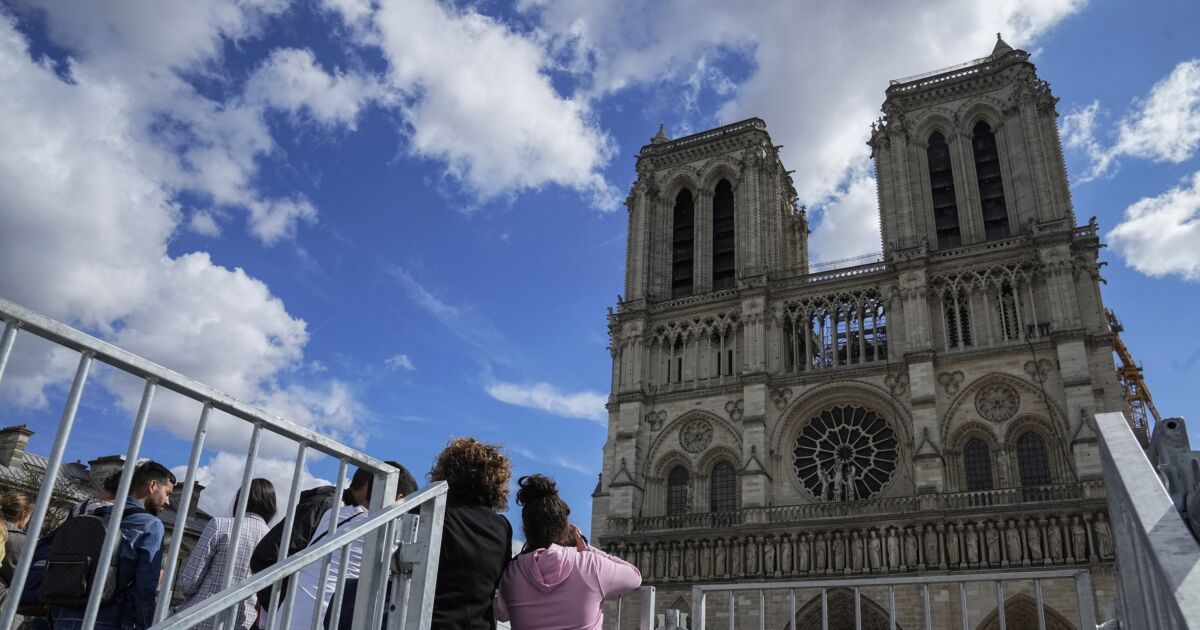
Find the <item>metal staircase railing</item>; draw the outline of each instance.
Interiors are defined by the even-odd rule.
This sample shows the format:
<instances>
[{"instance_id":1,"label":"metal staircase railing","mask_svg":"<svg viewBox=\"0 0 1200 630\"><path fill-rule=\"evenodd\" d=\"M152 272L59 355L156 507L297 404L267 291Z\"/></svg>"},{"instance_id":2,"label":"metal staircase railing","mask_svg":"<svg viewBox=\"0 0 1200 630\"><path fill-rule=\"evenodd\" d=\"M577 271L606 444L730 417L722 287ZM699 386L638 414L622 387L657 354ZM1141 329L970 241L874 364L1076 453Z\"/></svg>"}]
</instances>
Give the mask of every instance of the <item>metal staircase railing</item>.
<instances>
[{"instance_id":1,"label":"metal staircase railing","mask_svg":"<svg viewBox=\"0 0 1200 630\"><path fill-rule=\"evenodd\" d=\"M281 610L275 610L284 579L312 562L321 561L324 569L338 551L361 539L363 547L353 619L354 628L380 628L386 611L389 630L427 630L430 625L447 485L438 483L398 502L395 497L399 472L391 466L318 433L265 412L231 396L24 307L0 298L0 321L5 322L0 342L0 380L4 373L19 333L26 333L79 353L77 366L26 532L28 541L37 541L46 531L46 520L85 386L95 361L140 379L145 385L124 461L137 462L156 391L162 387L197 402L200 412L180 500L181 516L164 562L153 628L179 628L216 615L230 627L239 603L258 590L273 587L267 628L288 628L296 589L294 583L283 596ZM334 497L342 495L349 465L372 474L374 483L367 520L338 532L334 518L327 539L289 559L284 548L276 565L240 584L232 584L232 572L227 574L221 591L198 606L170 615L169 606L183 539L182 533L213 409L252 426L229 548L238 549L259 448L265 433L296 444L296 456L282 539L290 541L305 463L310 450L333 458L340 464ZM96 566L108 566L116 551L124 508L135 466L125 465L122 470L109 524ZM23 592L33 559L32 542L18 561L9 591ZM93 589L85 607L83 629L91 630L99 613L101 589ZM8 597L0 611L0 628L12 628L20 597ZM340 571L333 597L334 628L344 592L346 570ZM419 514L406 514L419 507Z\"/></svg>"}]
</instances>

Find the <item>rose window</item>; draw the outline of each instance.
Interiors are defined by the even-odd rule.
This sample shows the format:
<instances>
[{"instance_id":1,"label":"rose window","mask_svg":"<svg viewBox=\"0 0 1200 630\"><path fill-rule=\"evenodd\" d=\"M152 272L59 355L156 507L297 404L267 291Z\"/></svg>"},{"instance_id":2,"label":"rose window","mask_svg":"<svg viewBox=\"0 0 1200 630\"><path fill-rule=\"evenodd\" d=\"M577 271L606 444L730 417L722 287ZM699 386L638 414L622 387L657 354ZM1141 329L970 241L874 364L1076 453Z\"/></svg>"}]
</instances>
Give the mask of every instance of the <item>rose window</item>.
<instances>
[{"instance_id":1,"label":"rose window","mask_svg":"<svg viewBox=\"0 0 1200 630\"><path fill-rule=\"evenodd\" d=\"M793 453L793 466L798 479L813 495L823 501L864 499L878 495L886 486L895 472L897 459L897 440L888 423L875 412L857 405L841 405L823 411L810 419L796 438Z\"/></svg>"}]
</instances>

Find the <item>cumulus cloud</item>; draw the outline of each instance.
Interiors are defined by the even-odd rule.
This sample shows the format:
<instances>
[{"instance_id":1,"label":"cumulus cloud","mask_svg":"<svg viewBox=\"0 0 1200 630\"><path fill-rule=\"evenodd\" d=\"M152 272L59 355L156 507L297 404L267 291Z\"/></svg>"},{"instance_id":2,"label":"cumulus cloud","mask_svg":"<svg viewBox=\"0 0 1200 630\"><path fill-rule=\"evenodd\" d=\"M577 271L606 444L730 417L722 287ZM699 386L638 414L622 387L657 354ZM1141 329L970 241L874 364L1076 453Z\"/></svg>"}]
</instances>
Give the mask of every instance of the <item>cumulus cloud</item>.
<instances>
[{"instance_id":1,"label":"cumulus cloud","mask_svg":"<svg viewBox=\"0 0 1200 630\"><path fill-rule=\"evenodd\" d=\"M1154 85L1146 96L1135 101L1134 107L1118 122L1115 142L1106 147L1096 136L1097 117L1102 112L1098 101L1064 115L1060 128L1066 146L1084 152L1091 160L1090 170L1080 179L1086 181L1111 173L1117 168L1119 157L1131 157L1161 162L1180 163L1194 155L1200 146L1200 58L1178 64L1167 76Z\"/></svg>"},{"instance_id":2,"label":"cumulus cloud","mask_svg":"<svg viewBox=\"0 0 1200 630\"><path fill-rule=\"evenodd\" d=\"M221 227L217 222L215 216L210 212L196 212L191 217L188 223L188 227L191 231L204 236L215 237L220 236L221 232Z\"/></svg>"},{"instance_id":3,"label":"cumulus cloud","mask_svg":"<svg viewBox=\"0 0 1200 630\"><path fill-rule=\"evenodd\" d=\"M607 396L596 391L564 392L547 383L538 383L530 385L524 385L512 383L495 382L486 387L487 393L496 400L510 404L538 410L563 417L584 419L603 425L607 423L607 413L605 407Z\"/></svg>"},{"instance_id":4,"label":"cumulus cloud","mask_svg":"<svg viewBox=\"0 0 1200 630\"><path fill-rule=\"evenodd\" d=\"M417 369L410 357L406 354L396 354L385 361L385 364L390 368L397 370L413 371Z\"/></svg>"},{"instance_id":5,"label":"cumulus cloud","mask_svg":"<svg viewBox=\"0 0 1200 630\"><path fill-rule=\"evenodd\" d=\"M6 89L0 104L0 262L0 283L5 297L91 331L127 349L316 430L359 440L359 407L350 388L336 381L289 383L288 375L303 365L303 350L308 338L305 321L292 316L265 284L240 270L215 264L204 251L170 256L166 243L185 226L176 195L185 190L208 192L216 199L264 200L253 189L194 187L202 173L186 165L206 150L215 157L207 168L243 169L229 178L214 175L213 182L234 182L254 168L254 147L271 142L258 119L237 105L227 110L191 92L174 72L211 59L212 42L243 32L250 17L207 13L209 34L201 37L194 23L179 24L178 32L162 25L175 22L156 4L126 24L108 14L91 17L112 27L110 32L77 17L70 6L51 4L47 9L49 34L80 55L60 69L32 58L26 41L9 14L0 13L0 82ZM24 406L45 406L45 389L70 377L75 360L70 351L39 352L37 344L19 346L0 394ZM151 423L190 440L200 405L163 390L156 398ZM123 409L132 416L141 394L141 385L112 371L97 370L97 379L115 393ZM209 440L213 448L241 450L248 430L225 416L215 417ZM286 225L266 211L260 224L264 241L287 232ZM154 113L169 103L185 126L175 127ZM213 226L193 221L190 228L210 231ZM268 454L281 445L269 440L263 447ZM186 46L177 46L177 38L195 38ZM161 27L161 38L145 31ZM119 17L126 5L112 5ZM249 154L230 147L249 146ZM251 137L235 140L243 130Z\"/></svg>"},{"instance_id":6,"label":"cumulus cloud","mask_svg":"<svg viewBox=\"0 0 1200 630\"><path fill-rule=\"evenodd\" d=\"M388 62L388 85L399 92L410 153L444 163L446 173L481 201L553 185L575 189L589 195L594 206L606 211L617 208L620 194L599 173L615 152L610 138L595 124L588 99L559 94L546 71L555 64L540 40L469 8L458 8L430 0L387 0L374 13L373 29L362 34L362 44L378 45ZM363 18L362 3L339 2L329 4L350 20Z\"/></svg>"},{"instance_id":7,"label":"cumulus cloud","mask_svg":"<svg viewBox=\"0 0 1200 630\"><path fill-rule=\"evenodd\" d=\"M216 516L232 515L234 499L240 486L246 461L244 456L218 452L197 469L197 481L205 487L200 496L199 507ZM295 460L280 458L258 458L255 463L253 476L269 479L275 488L279 509L274 521L281 521L284 517L294 471ZM313 476L309 471L304 471L300 486L301 490L323 485L333 485L332 481ZM186 474L186 465L171 469L181 483Z\"/></svg>"},{"instance_id":8,"label":"cumulus cloud","mask_svg":"<svg viewBox=\"0 0 1200 630\"><path fill-rule=\"evenodd\" d=\"M372 78L359 73L327 72L319 65L313 53L306 49L280 49L272 52L270 56L247 81L246 100L296 115L306 115L321 123L340 125L353 130L361 109L371 102L384 96L383 88Z\"/></svg>"},{"instance_id":9,"label":"cumulus cloud","mask_svg":"<svg viewBox=\"0 0 1200 630\"><path fill-rule=\"evenodd\" d=\"M1128 265L1149 276L1177 275L1188 280L1200 280L1200 171L1157 197L1143 198L1126 209L1123 220L1107 236L1108 244Z\"/></svg>"},{"instance_id":10,"label":"cumulus cloud","mask_svg":"<svg viewBox=\"0 0 1200 630\"><path fill-rule=\"evenodd\" d=\"M879 216L875 178L866 170L866 163L850 177L845 189L832 196L830 201L820 209L817 219L822 227L821 232L810 239L810 259L815 262L842 260L880 251Z\"/></svg>"},{"instance_id":11,"label":"cumulus cloud","mask_svg":"<svg viewBox=\"0 0 1200 630\"><path fill-rule=\"evenodd\" d=\"M568 66L590 81L591 95L609 94L633 85L686 84L700 76L716 94L730 93L712 124L759 116L766 120L773 140L781 145L785 164L796 171L794 178L800 202L818 211L824 206L841 203L843 211L855 202L841 197L860 192L847 183L867 157L868 124L877 116L889 80L988 55L999 30L1011 45L1028 47L1050 28L1083 7L1084 0L1004 0L980 3L945 1L880 4L865 12L858 4L815 1L742 4L703 0L636 1L619 3L584 0L523 0L518 6L537 18L556 51L569 59ZM753 69L732 94L723 84L728 78L703 72L715 49L744 57ZM813 237L816 242L835 230L833 224L817 223ZM857 221L837 223L857 231ZM829 234L835 242L845 238ZM878 249L878 236L870 239ZM835 219L836 210L824 215Z\"/></svg>"}]
</instances>

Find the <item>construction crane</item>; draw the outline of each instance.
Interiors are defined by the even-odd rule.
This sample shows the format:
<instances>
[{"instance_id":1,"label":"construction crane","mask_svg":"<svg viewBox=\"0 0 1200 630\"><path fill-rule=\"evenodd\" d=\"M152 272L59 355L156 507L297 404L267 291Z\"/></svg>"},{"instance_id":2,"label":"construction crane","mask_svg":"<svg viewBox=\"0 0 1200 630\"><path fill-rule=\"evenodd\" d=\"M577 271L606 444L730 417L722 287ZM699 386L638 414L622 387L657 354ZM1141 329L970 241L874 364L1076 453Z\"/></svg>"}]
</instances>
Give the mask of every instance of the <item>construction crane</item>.
<instances>
[{"instance_id":1,"label":"construction crane","mask_svg":"<svg viewBox=\"0 0 1200 630\"><path fill-rule=\"evenodd\" d=\"M1136 435L1145 443L1148 438L1151 418L1156 423L1161 421L1161 417L1153 402L1151 393L1143 377L1143 368L1136 363L1120 336L1124 327L1111 309L1105 310L1109 327L1113 335L1113 348L1120 361L1116 369L1119 382L1122 388L1124 400L1130 405L1131 411L1130 423Z\"/></svg>"}]
</instances>

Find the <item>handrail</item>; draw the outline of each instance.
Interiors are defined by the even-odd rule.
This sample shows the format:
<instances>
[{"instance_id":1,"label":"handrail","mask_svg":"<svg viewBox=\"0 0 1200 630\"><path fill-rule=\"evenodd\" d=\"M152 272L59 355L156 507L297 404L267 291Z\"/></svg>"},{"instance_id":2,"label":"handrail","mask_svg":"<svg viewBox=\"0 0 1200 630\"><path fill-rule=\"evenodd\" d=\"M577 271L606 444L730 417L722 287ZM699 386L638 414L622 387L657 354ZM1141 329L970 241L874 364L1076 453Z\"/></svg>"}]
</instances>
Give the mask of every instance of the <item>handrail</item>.
<instances>
[{"instance_id":1,"label":"handrail","mask_svg":"<svg viewBox=\"0 0 1200 630\"><path fill-rule=\"evenodd\" d=\"M414 506L418 497L424 497L418 530L403 564L408 587L403 593L402 612L415 602L418 612L402 622L397 614L389 618L389 629L422 630L429 627L445 499L444 488L431 495L423 494L398 504L395 498L399 474L396 468L307 428L291 423L181 374L0 297L0 321L4 322L0 345L0 375L2 379L18 335L23 331L79 353L78 364L46 462L26 535L36 541L52 524L46 524L78 412L93 363L97 361L143 380L144 390L123 461L138 462L156 391L163 387L200 403L200 412L185 476L179 514L164 563L152 620L156 627L176 624L178 617L168 616L170 596L179 564L188 512L213 409L223 411L236 421L247 422L251 430L230 538L232 548L237 549L244 524L249 492L264 430L296 444L294 476L284 518L285 539L289 539L298 503L299 484L309 448L333 457L338 463L335 497L346 487L349 465L371 474L373 486L369 510L378 519L370 529L355 528L354 535L364 539L353 623L362 627L379 627L388 604L396 605L396 594L388 592L391 557L401 519L410 519L399 506ZM127 498L132 494L133 465L123 465L108 523L107 533L95 558L102 567L115 557ZM226 603L218 612L225 627L233 623L243 602L229 593L248 594L243 586L233 587L231 573L203 610ZM91 630L100 614L102 589L93 589L81 607L82 629ZM288 622L297 589L289 587L277 618L275 596L266 610L269 623ZM20 593L28 581L33 553L19 557L9 589ZM12 626L20 600L11 596L0 609L0 629ZM282 566L293 567L332 549L325 545L289 560L285 549L280 551ZM333 595L333 607L340 609L345 576L339 575ZM330 511L330 540L343 540L336 530L336 511ZM274 582L274 593L282 586Z\"/></svg>"},{"instance_id":2,"label":"handrail","mask_svg":"<svg viewBox=\"0 0 1200 630\"><path fill-rule=\"evenodd\" d=\"M250 579L213 596L194 607L188 608L152 626L149 630L165 630L169 628L188 627L211 617L274 584L297 573L310 563L320 560L354 541L391 524L416 506L426 505L432 500L436 509L434 528L440 530L448 486L446 482L440 481L409 496L360 522L340 529L334 534L327 536L319 543L306 548L299 553L262 571ZM386 553L390 557L396 550L391 550ZM440 544L434 548L440 550Z\"/></svg>"},{"instance_id":3,"label":"handrail","mask_svg":"<svg viewBox=\"0 0 1200 630\"><path fill-rule=\"evenodd\" d=\"M106 342L8 300L0 297L0 319L12 327L85 354L91 354L93 359L144 379L156 379L159 386L200 402L240 419L253 423L262 423L265 429L294 441L306 443L318 450L334 457L348 457L356 460L356 464L375 472L387 473L395 469L384 462L346 446L326 436L278 417L216 389Z\"/></svg>"},{"instance_id":4,"label":"handrail","mask_svg":"<svg viewBox=\"0 0 1200 630\"><path fill-rule=\"evenodd\" d=\"M730 628L735 627L734 619L738 592L758 592L758 627L765 627L760 621L766 618L765 591L788 591L790 628L795 628L797 616L796 590L820 591L822 627L828 627L830 617L829 604L829 589L853 589L856 610L861 612L863 588L886 587L888 591L887 607L890 627L895 628L897 619L896 586L920 586L924 628L933 628L934 617L929 586L943 584L957 584L962 627L967 628L969 604L965 585L969 583L995 583L996 610L1000 628L1006 628L1006 603L1004 583L1030 581L1034 582L1038 627L1045 627L1042 581L1071 579L1074 583L1077 607L1081 628L1096 628L1091 573L1084 569L1072 570L1032 570L978 574L928 574L924 575L822 579L794 581L740 582L693 585L692 590L691 630L705 630L707 598L709 594L722 593L728 595ZM860 617L855 625L862 626Z\"/></svg>"},{"instance_id":5,"label":"handrail","mask_svg":"<svg viewBox=\"0 0 1200 630\"><path fill-rule=\"evenodd\" d=\"M1116 552L1118 594L1123 614L1123 627L1169 630L1200 628L1200 546L1191 533L1144 452L1122 412L1096 414L1095 424L1113 527L1112 531Z\"/></svg>"}]
</instances>

